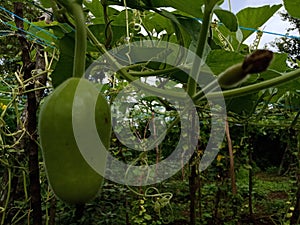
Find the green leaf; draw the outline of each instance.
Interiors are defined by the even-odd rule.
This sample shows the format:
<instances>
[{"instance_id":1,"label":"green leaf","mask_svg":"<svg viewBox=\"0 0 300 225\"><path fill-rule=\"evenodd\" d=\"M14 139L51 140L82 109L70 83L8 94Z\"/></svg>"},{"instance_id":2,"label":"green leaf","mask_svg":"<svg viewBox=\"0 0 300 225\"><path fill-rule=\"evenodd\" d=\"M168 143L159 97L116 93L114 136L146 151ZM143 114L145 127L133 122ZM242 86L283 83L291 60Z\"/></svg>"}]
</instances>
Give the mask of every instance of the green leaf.
<instances>
[{"instance_id":1,"label":"green leaf","mask_svg":"<svg viewBox=\"0 0 300 225\"><path fill-rule=\"evenodd\" d=\"M244 166L243 164L244 168L249 169L247 170L252 170L252 166L248 164L244 164Z\"/></svg>"},{"instance_id":2,"label":"green leaf","mask_svg":"<svg viewBox=\"0 0 300 225\"><path fill-rule=\"evenodd\" d=\"M146 15L143 21L143 23L146 29L150 32L151 32L154 30L158 33L165 30L168 34L174 33L174 29L172 24L170 20L168 18L157 13L150 13Z\"/></svg>"},{"instance_id":3,"label":"green leaf","mask_svg":"<svg viewBox=\"0 0 300 225\"><path fill-rule=\"evenodd\" d=\"M90 11L95 17L102 18L103 16L103 7L100 1L99 0L95 0L89 1L85 0L84 3L84 4Z\"/></svg>"},{"instance_id":4,"label":"green leaf","mask_svg":"<svg viewBox=\"0 0 300 225\"><path fill-rule=\"evenodd\" d=\"M92 24L94 25L90 25L89 28L95 36L99 41L101 43L105 43L106 41L105 35L105 31L106 25L102 24ZM120 41L120 40L122 37L125 38L126 31L126 27L124 26L113 25L112 28L113 34L112 45L116 44L116 42Z\"/></svg>"},{"instance_id":5,"label":"green leaf","mask_svg":"<svg viewBox=\"0 0 300 225\"><path fill-rule=\"evenodd\" d=\"M235 52L226 51L222 50L213 50L208 54L206 62L207 66L211 69L214 74L219 74L224 71L231 66L235 64L239 63L243 61L244 57L243 55Z\"/></svg>"},{"instance_id":6,"label":"green leaf","mask_svg":"<svg viewBox=\"0 0 300 225\"><path fill-rule=\"evenodd\" d=\"M286 53L274 53L274 56L272 61L271 64L268 69L271 69L282 73L287 71L289 69L286 63L288 56L288 54Z\"/></svg>"},{"instance_id":7,"label":"green leaf","mask_svg":"<svg viewBox=\"0 0 300 225\"><path fill-rule=\"evenodd\" d=\"M197 20L193 18L186 17L182 17L180 16L176 18L178 19L178 20L182 26L183 29L189 34L191 38L194 43L197 43L197 39L198 40L201 27L201 23Z\"/></svg>"},{"instance_id":8,"label":"green leaf","mask_svg":"<svg viewBox=\"0 0 300 225\"><path fill-rule=\"evenodd\" d=\"M238 114L241 115L245 115L243 116L249 115L252 111L258 98L257 92L256 94L252 94L241 97L235 98L230 99L226 101L226 105L227 111L233 112Z\"/></svg>"},{"instance_id":9,"label":"green leaf","mask_svg":"<svg viewBox=\"0 0 300 225\"><path fill-rule=\"evenodd\" d=\"M174 28L176 30L175 33L179 41L181 38L181 41L179 44L184 46L188 48L191 44L195 46L198 42L199 35L201 27L201 23L196 19L192 17L184 15L186 13L183 13L183 14L178 11L171 13L167 11L162 11L163 15L168 18L173 22ZM172 33L168 33L169 35Z\"/></svg>"},{"instance_id":10,"label":"green leaf","mask_svg":"<svg viewBox=\"0 0 300 225\"><path fill-rule=\"evenodd\" d=\"M148 220L148 221L152 219L151 215L147 214L145 214L144 217L144 219Z\"/></svg>"},{"instance_id":11,"label":"green leaf","mask_svg":"<svg viewBox=\"0 0 300 225\"><path fill-rule=\"evenodd\" d=\"M181 71L178 71L174 73L168 74L169 77L174 80L181 83L187 83L188 77L189 77L185 72L180 70Z\"/></svg>"},{"instance_id":12,"label":"green leaf","mask_svg":"<svg viewBox=\"0 0 300 225\"><path fill-rule=\"evenodd\" d=\"M268 5L256 8L246 8L237 13L237 17L238 19L239 25L245 28L248 28L257 29L263 25L265 23L273 16L275 12L277 12L282 5L278 4L279 5L274 5L272 6ZM243 41L247 39L251 34L255 32L256 31L250 30L246 30L242 29L243 35Z\"/></svg>"},{"instance_id":13,"label":"green leaf","mask_svg":"<svg viewBox=\"0 0 300 225\"><path fill-rule=\"evenodd\" d=\"M172 27L174 28L176 37L180 45L187 47L189 47L191 40L191 36L185 28L185 25L181 23L180 18L190 18L185 16L172 13L165 10L162 10L159 14L167 18L171 21L173 26ZM191 23L195 23L196 22L200 25L197 21L198 20L192 19L195 20ZM167 34L170 35L170 33Z\"/></svg>"},{"instance_id":14,"label":"green leaf","mask_svg":"<svg viewBox=\"0 0 300 225\"><path fill-rule=\"evenodd\" d=\"M204 6L204 1L202 0L152 0L151 2L153 7L172 7L178 10L189 14L197 18L201 18L203 17L202 8L203 4Z\"/></svg>"},{"instance_id":15,"label":"green leaf","mask_svg":"<svg viewBox=\"0 0 300 225\"><path fill-rule=\"evenodd\" d=\"M280 73L273 70L268 70L260 74L260 79L259 77L260 82L262 80L268 80L282 75Z\"/></svg>"},{"instance_id":16,"label":"green leaf","mask_svg":"<svg viewBox=\"0 0 300 225\"><path fill-rule=\"evenodd\" d=\"M51 8L52 7L52 3L50 2L53 0L48 1L50 0L40 0L40 2L44 8Z\"/></svg>"},{"instance_id":17,"label":"green leaf","mask_svg":"<svg viewBox=\"0 0 300 225\"><path fill-rule=\"evenodd\" d=\"M299 8L300 4L300 0L284 0L284 6L288 13L293 17L300 18L300 13Z\"/></svg>"},{"instance_id":18,"label":"green leaf","mask_svg":"<svg viewBox=\"0 0 300 225\"><path fill-rule=\"evenodd\" d=\"M51 75L52 79L52 83L54 88L56 87L64 81L69 78L72 77L73 71L74 50L75 49L74 32L73 33L67 34L61 39L59 43L60 55L59 59L54 70Z\"/></svg>"},{"instance_id":19,"label":"green leaf","mask_svg":"<svg viewBox=\"0 0 300 225\"><path fill-rule=\"evenodd\" d=\"M73 31L74 30L69 24L65 23L60 23L56 21L53 22L49 24L45 23L45 21L40 21L30 23L36 26L30 26L29 31L30 32L40 37L39 35L41 34L41 38L49 39L49 41L51 37L52 39L50 40L55 41L53 40L57 38L61 38L63 37L65 33L69 33ZM42 29L38 29L35 27L38 27ZM45 35L47 36L49 37L45 37Z\"/></svg>"},{"instance_id":20,"label":"green leaf","mask_svg":"<svg viewBox=\"0 0 300 225\"><path fill-rule=\"evenodd\" d=\"M243 38L243 34L240 28L235 32L231 32L225 25L221 24L216 28L219 30L213 30L213 38L214 42L223 48L227 46L228 47L226 42L227 42L230 44L230 48L231 47L238 52L244 52L248 53L249 52L249 48L247 45L243 44L242 45ZM225 40L220 39L219 35L219 31L221 33L224 39ZM226 43L226 46L224 46L225 44Z\"/></svg>"},{"instance_id":21,"label":"green leaf","mask_svg":"<svg viewBox=\"0 0 300 225\"><path fill-rule=\"evenodd\" d=\"M164 58L166 53L166 55L171 54L165 51L167 49L163 48L155 47L154 48L146 47L141 47L139 46L137 47L133 45L131 46L122 48L118 53L120 56L127 55L130 57L133 62L137 63L141 62L145 62L145 57L147 60L153 58L159 59L159 54L165 53L163 55Z\"/></svg>"},{"instance_id":22,"label":"green leaf","mask_svg":"<svg viewBox=\"0 0 300 225\"><path fill-rule=\"evenodd\" d=\"M221 0L204 0L205 7L209 9L210 10L211 10L218 4L220 5L221 4L225 1Z\"/></svg>"},{"instance_id":23,"label":"green leaf","mask_svg":"<svg viewBox=\"0 0 300 225\"><path fill-rule=\"evenodd\" d=\"M236 32L238 29L238 23L237 18L232 12L225 10L220 9L216 9L214 12L222 23L232 32Z\"/></svg>"},{"instance_id":24,"label":"green leaf","mask_svg":"<svg viewBox=\"0 0 300 225\"><path fill-rule=\"evenodd\" d=\"M115 25L122 26L126 27L126 14L128 15L128 19L129 21L133 21L133 12L132 10L128 10L126 13L126 10L122 10L124 11L118 12L118 14L111 16L110 19L112 20L112 24Z\"/></svg>"}]
</instances>

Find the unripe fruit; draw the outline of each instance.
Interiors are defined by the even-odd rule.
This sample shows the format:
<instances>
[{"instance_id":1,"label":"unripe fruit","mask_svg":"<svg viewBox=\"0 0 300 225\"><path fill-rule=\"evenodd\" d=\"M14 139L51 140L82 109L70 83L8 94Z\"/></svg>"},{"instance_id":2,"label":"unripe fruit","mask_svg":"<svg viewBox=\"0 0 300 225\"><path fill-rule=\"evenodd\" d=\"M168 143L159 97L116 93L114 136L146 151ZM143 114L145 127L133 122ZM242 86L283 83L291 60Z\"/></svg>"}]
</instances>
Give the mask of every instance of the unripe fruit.
<instances>
[{"instance_id":1,"label":"unripe fruit","mask_svg":"<svg viewBox=\"0 0 300 225\"><path fill-rule=\"evenodd\" d=\"M80 109L75 115L79 115L76 119L85 114L89 110L93 110L95 113L96 128L99 136L105 148L109 147L111 131L111 119L110 108L104 96L100 92L97 98L95 109L89 108L85 106L93 99L95 92L93 84L87 80L78 78L69 78L54 90L52 94L47 97L41 108L39 119L39 132L42 151L47 175L50 185L57 197L68 203L75 204L82 204L92 199L98 192L102 186L103 177L93 170L84 159L77 145L73 130L72 118L73 114L72 112L75 93L76 93L76 105L81 104ZM75 92L79 82L84 91L77 93Z\"/></svg>"},{"instance_id":2,"label":"unripe fruit","mask_svg":"<svg viewBox=\"0 0 300 225\"><path fill-rule=\"evenodd\" d=\"M242 67L242 63L240 63L232 66L227 69L222 73L218 76L218 81L219 85L223 88L231 88L236 86L243 82L247 77L247 74Z\"/></svg>"},{"instance_id":3,"label":"unripe fruit","mask_svg":"<svg viewBox=\"0 0 300 225\"><path fill-rule=\"evenodd\" d=\"M245 57L243 63L239 63L232 66L227 69L222 73L218 76L218 81L219 85L223 88L231 88L237 86L243 82L248 78L248 74L258 73L262 72L266 70L270 64L273 58L273 52L268 50L257 50L251 54L250 55Z\"/></svg>"}]
</instances>

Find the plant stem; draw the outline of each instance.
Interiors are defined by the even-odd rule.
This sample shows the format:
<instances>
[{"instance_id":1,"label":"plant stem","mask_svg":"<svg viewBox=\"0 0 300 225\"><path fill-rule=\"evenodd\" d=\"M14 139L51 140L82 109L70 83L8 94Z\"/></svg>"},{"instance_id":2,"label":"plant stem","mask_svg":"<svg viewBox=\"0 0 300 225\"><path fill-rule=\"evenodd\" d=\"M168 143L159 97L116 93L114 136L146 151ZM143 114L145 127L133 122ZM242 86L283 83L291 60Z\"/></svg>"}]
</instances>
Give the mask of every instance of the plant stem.
<instances>
[{"instance_id":1,"label":"plant stem","mask_svg":"<svg viewBox=\"0 0 300 225\"><path fill-rule=\"evenodd\" d=\"M225 126L225 131L227 142L229 155L230 161L230 165L229 172L231 181L231 185L233 197L237 195L237 188L235 175L234 160L233 149L232 142L230 134L228 119L226 117Z\"/></svg>"},{"instance_id":2,"label":"plant stem","mask_svg":"<svg viewBox=\"0 0 300 225\"><path fill-rule=\"evenodd\" d=\"M38 105L36 99L35 92L29 92L26 94L27 100L27 107L25 107L26 112L27 116L27 122L25 126L26 132L27 134L25 138L23 147L29 159L28 164L29 175L30 203L30 208L33 210L32 215L32 225L41 225L42 223L41 191L40 180L39 160L38 155L39 150L38 146L36 142L37 138L37 107ZM26 39L23 35L18 35L18 38L21 45L23 68L23 79L26 80L32 78L32 71L35 67L31 60L30 55L30 49L29 44ZM14 6L15 8L15 14L19 16L15 18L16 27L24 29L24 25L22 20L18 19L19 17L23 17L23 9L24 5L19 2L15 2ZM27 91L34 89L35 84L34 82L27 85L25 89Z\"/></svg>"},{"instance_id":3,"label":"plant stem","mask_svg":"<svg viewBox=\"0 0 300 225\"><path fill-rule=\"evenodd\" d=\"M1 225L4 225L5 221L5 217L8 210L9 200L10 200L11 188L11 183L12 179L11 168L8 167L7 170L8 176L7 187L8 185L7 189L7 191L8 189L6 198L5 203L5 205L3 209L2 214Z\"/></svg>"},{"instance_id":4,"label":"plant stem","mask_svg":"<svg viewBox=\"0 0 300 225\"><path fill-rule=\"evenodd\" d=\"M140 89L144 91L147 91L152 94L160 96L164 96L166 98L176 99L180 99L181 100L186 99L186 93L162 89L151 86L143 83L138 80L138 79L127 72L127 68L119 64L117 60L113 57L97 39L89 29L87 27L87 32L88 36L92 41L98 49L105 57L105 58L110 65L111 65L113 70L116 71L129 82L133 82L133 85Z\"/></svg>"},{"instance_id":5,"label":"plant stem","mask_svg":"<svg viewBox=\"0 0 300 225\"><path fill-rule=\"evenodd\" d=\"M199 36L199 40L197 45L196 54L200 59L203 58L205 46L206 46L208 33L211 19L212 11L213 7L209 7L208 5L205 5L204 15L203 17L203 21L201 29ZM194 96L195 92L196 94L197 80L197 76L195 81L190 75L187 84L187 92L190 96ZM194 73L199 70L200 65L193 63L191 74L197 74L199 73Z\"/></svg>"},{"instance_id":6,"label":"plant stem","mask_svg":"<svg viewBox=\"0 0 300 225\"><path fill-rule=\"evenodd\" d=\"M232 1L228 0L229 11L232 12L232 7L231 2Z\"/></svg>"},{"instance_id":7,"label":"plant stem","mask_svg":"<svg viewBox=\"0 0 300 225\"><path fill-rule=\"evenodd\" d=\"M67 9L70 10L71 15L73 15L75 24L76 31L75 32L75 47L74 58L73 73L73 77L77 77L81 78L84 75L85 71L85 58L87 42L87 33L85 23L85 18L83 10L82 5L77 3L73 3L68 5Z\"/></svg>"},{"instance_id":8,"label":"plant stem","mask_svg":"<svg viewBox=\"0 0 300 225\"><path fill-rule=\"evenodd\" d=\"M132 71L128 73L135 77L142 77L157 76L164 75L166 76L168 74L177 72L181 71L181 68L183 69L185 67L173 67L169 68L160 70L148 71L141 72L133 71Z\"/></svg>"},{"instance_id":9,"label":"plant stem","mask_svg":"<svg viewBox=\"0 0 300 225\"><path fill-rule=\"evenodd\" d=\"M268 80L255 84L246 86L244 87L218 92L211 92L206 95L207 98L222 98L220 97L228 98L237 97L257 92L261 90L265 89L279 85L281 85L287 82L295 79L300 78L300 69L297 69L297 70L287 73L284 75ZM204 97L202 92L197 92L199 93L195 94L192 98L194 102L203 99Z\"/></svg>"}]
</instances>

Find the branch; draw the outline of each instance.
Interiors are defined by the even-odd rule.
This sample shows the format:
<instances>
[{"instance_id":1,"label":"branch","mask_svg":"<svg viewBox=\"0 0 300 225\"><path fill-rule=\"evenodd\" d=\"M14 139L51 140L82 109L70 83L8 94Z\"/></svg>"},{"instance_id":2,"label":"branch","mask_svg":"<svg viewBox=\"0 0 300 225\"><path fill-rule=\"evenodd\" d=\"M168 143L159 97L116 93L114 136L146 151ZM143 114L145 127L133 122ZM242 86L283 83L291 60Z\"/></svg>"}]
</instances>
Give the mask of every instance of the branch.
<instances>
[{"instance_id":1,"label":"branch","mask_svg":"<svg viewBox=\"0 0 300 225\"><path fill-rule=\"evenodd\" d=\"M39 164L38 156L37 133L37 116L36 118L37 110L37 104L36 99L35 92L27 92L27 106L28 120L26 124L26 128L28 135L24 148L29 157L29 175L30 185L31 205L33 212L32 218L33 220L33 225L41 225L42 223L41 197L40 190ZM34 63L31 62L30 57L30 45L27 41L22 32L19 32L18 38L21 45L23 66L24 70L24 79L30 79L32 76L31 72L34 68ZM22 18L23 16L23 4L17 1L14 5L15 10L15 14ZM15 17L15 23L18 28L24 29L23 21ZM34 82L25 87L27 91L34 89Z\"/></svg>"}]
</instances>

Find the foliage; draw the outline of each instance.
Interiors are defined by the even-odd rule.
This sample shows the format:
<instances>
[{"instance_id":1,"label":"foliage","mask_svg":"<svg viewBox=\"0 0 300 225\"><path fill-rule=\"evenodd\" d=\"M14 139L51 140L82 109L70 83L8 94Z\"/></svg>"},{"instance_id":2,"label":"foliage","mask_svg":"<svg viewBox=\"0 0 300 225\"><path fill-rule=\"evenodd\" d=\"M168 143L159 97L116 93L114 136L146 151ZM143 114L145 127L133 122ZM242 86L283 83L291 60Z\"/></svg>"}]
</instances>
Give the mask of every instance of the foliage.
<instances>
[{"instance_id":1,"label":"foliage","mask_svg":"<svg viewBox=\"0 0 300 225\"><path fill-rule=\"evenodd\" d=\"M280 51L278 52L283 52L288 53L290 58L291 58L294 63L294 65L298 67L299 65L298 60L300 60L299 56L300 54L300 50L299 43L300 43L299 39L293 38L281 38L272 43L273 47L274 45ZM290 16L288 13L284 12L280 13L280 14L283 20L286 21L290 22L290 26L287 31L289 32L293 32L298 31L299 34L300 32L300 19Z\"/></svg>"}]
</instances>

